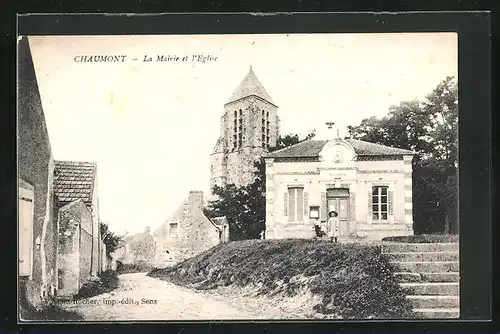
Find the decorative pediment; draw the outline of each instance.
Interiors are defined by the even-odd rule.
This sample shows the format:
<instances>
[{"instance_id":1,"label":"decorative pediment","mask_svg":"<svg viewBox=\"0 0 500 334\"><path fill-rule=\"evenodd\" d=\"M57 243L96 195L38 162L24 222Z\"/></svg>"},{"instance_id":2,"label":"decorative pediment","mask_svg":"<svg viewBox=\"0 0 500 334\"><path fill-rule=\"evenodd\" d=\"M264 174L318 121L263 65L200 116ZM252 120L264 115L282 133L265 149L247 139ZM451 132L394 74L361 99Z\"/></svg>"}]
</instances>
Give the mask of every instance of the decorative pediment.
<instances>
[{"instance_id":1,"label":"decorative pediment","mask_svg":"<svg viewBox=\"0 0 500 334\"><path fill-rule=\"evenodd\" d=\"M356 155L354 150L352 146L347 142L339 139L340 140L332 140L325 144L319 155L320 160L323 165L334 166L343 166L352 164L356 159Z\"/></svg>"}]
</instances>

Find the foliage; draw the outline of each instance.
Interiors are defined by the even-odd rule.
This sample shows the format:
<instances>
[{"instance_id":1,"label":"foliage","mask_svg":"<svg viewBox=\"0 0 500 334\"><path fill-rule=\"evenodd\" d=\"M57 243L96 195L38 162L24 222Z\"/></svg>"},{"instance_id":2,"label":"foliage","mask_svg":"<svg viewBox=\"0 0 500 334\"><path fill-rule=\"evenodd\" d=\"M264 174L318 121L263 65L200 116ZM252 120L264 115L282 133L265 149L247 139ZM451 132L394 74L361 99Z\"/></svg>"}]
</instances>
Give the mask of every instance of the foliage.
<instances>
[{"instance_id":1,"label":"foliage","mask_svg":"<svg viewBox=\"0 0 500 334\"><path fill-rule=\"evenodd\" d=\"M391 107L387 116L379 119L375 117L364 119L359 126L349 126L348 130L351 137L384 145L413 150L418 152L413 162L413 192L414 204L413 208L416 233L428 233L443 232L458 233L458 198L458 90L457 85L453 77L446 77L426 98L423 102L415 100L407 102L401 102L400 105Z\"/></svg>"},{"instance_id":2,"label":"foliage","mask_svg":"<svg viewBox=\"0 0 500 334\"><path fill-rule=\"evenodd\" d=\"M101 221L100 226L101 238L103 238L103 242L106 246L106 253L108 256L116 250L121 247L121 246L123 242L123 237L116 234L110 231L108 225L102 222Z\"/></svg>"},{"instance_id":3,"label":"foliage","mask_svg":"<svg viewBox=\"0 0 500 334\"><path fill-rule=\"evenodd\" d=\"M66 310L57 305L53 304L41 310L37 310L31 307L20 306L20 319L23 321L29 320L34 321L82 321L85 319L78 312Z\"/></svg>"},{"instance_id":4,"label":"foliage","mask_svg":"<svg viewBox=\"0 0 500 334\"><path fill-rule=\"evenodd\" d=\"M443 234L435 234L427 235L423 235L403 236L398 236L386 237L381 240L385 241L405 243L459 243L459 235Z\"/></svg>"},{"instance_id":5,"label":"foliage","mask_svg":"<svg viewBox=\"0 0 500 334\"><path fill-rule=\"evenodd\" d=\"M265 167L264 160L260 159L254 162L255 175L254 182L244 186L237 186L234 184L229 184L224 187L215 186L212 190L217 199L210 202L207 208L204 209L204 213L211 218L215 217L226 216L228 220L231 240L236 240L257 239L265 228ZM288 134L278 138L276 147L270 148L270 152L299 143L301 140L299 135ZM311 139L316 135L312 131L303 140Z\"/></svg>"},{"instance_id":6,"label":"foliage","mask_svg":"<svg viewBox=\"0 0 500 334\"><path fill-rule=\"evenodd\" d=\"M289 134L282 136L278 138L276 146L269 149L271 150L268 151L272 152L276 150L288 147L298 143L304 140L308 140L314 138L315 136L315 131L313 130L306 135L304 139L300 139L299 135L297 134Z\"/></svg>"},{"instance_id":7,"label":"foliage","mask_svg":"<svg viewBox=\"0 0 500 334\"><path fill-rule=\"evenodd\" d=\"M150 271L153 267L149 262L145 261L138 261L134 263L123 263L119 261L117 261L117 266L116 270L118 274L137 273L142 273Z\"/></svg>"},{"instance_id":8,"label":"foliage","mask_svg":"<svg viewBox=\"0 0 500 334\"><path fill-rule=\"evenodd\" d=\"M105 293L107 293L117 288L118 286L118 276L116 272L112 270L108 270L101 273L98 277L94 278L83 284L75 298L76 301L83 298L88 298Z\"/></svg>"},{"instance_id":9,"label":"foliage","mask_svg":"<svg viewBox=\"0 0 500 334\"><path fill-rule=\"evenodd\" d=\"M317 305L310 305L316 312L325 316L348 319L361 318L409 318L413 316L410 303L393 275L394 270L385 258L381 256L379 246L352 244L333 244L325 241L315 240L287 239L283 240L251 240L232 242L219 245L196 256L168 268L154 270L147 275L181 285L189 286L199 289L215 289L222 286L228 286L256 288L257 293L261 295L295 297L305 290L318 297Z\"/></svg>"}]
</instances>

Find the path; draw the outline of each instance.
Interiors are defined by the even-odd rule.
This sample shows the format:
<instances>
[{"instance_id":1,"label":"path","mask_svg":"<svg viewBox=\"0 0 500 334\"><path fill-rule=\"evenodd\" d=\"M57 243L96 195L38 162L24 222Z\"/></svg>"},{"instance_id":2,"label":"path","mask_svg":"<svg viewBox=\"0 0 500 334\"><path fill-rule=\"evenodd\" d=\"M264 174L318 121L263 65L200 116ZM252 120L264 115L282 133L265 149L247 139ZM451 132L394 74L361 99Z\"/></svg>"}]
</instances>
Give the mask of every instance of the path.
<instances>
[{"instance_id":1,"label":"path","mask_svg":"<svg viewBox=\"0 0 500 334\"><path fill-rule=\"evenodd\" d=\"M65 309L79 312L87 320L93 321L124 320L223 320L246 319L268 319L272 317L280 317L280 314L270 314L262 309L261 305L252 305L248 303L235 302L222 297L182 287L154 278L149 277L144 273L135 273L119 275L120 282L119 287L112 292L66 304L60 304Z\"/></svg>"}]
</instances>

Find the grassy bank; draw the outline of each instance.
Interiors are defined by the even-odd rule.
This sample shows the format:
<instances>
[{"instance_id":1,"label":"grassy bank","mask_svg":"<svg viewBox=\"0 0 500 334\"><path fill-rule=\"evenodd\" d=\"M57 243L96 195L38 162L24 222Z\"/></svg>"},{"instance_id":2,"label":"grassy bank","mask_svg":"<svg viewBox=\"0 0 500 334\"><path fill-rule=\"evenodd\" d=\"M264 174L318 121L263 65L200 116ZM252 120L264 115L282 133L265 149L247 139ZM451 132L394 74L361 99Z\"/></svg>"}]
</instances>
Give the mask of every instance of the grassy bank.
<instances>
[{"instance_id":1,"label":"grassy bank","mask_svg":"<svg viewBox=\"0 0 500 334\"><path fill-rule=\"evenodd\" d=\"M388 237L381 239L384 241L396 242L407 243L459 243L459 235L434 234L429 234L427 235L400 236Z\"/></svg>"},{"instance_id":2,"label":"grassy bank","mask_svg":"<svg viewBox=\"0 0 500 334\"><path fill-rule=\"evenodd\" d=\"M254 287L257 294L267 296L291 298L305 294L310 294L316 302L311 306L316 313L334 318L361 319L408 318L412 317L411 306L406 299L404 293L392 276L393 269L385 259L381 257L377 246L353 244L332 244L322 240L253 240L227 243L219 245L197 256L169 268L152 270L148 275L182 285L200 289L214 289L231 286L244 288Z\"/></svg>"}]
</instances>

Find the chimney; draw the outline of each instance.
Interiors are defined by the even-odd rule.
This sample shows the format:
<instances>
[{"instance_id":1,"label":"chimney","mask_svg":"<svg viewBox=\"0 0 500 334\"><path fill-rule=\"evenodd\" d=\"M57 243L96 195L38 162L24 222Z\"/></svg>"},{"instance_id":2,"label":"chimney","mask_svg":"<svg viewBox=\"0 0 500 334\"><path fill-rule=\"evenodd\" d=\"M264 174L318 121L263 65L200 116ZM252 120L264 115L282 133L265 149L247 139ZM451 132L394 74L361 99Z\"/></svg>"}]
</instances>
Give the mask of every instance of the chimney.
<instances>
[{"instance_id":1,"label":"chimney","mask_svg":"<svg viewBox=\"0 0 500 334\"><path fill-rule=\"evenodd\" d=\"M204 200L203 193L202 191L190 191L189 194L188 201L190 206L195 206L201 208L203 207Z\"/></svg>"},{"instance_id":2,"label":"chimney","mask_svg":"<svg viewBox=\"0 0 500 334\"><path fill-rule=\"evenodd\" d=\"M329 136L330 141L331 139L340 140L340 130L338 127L334 127L335 123L336 122L326 122L326 125L329 131L328 132L332 134L330 135Z\"/></svg>"}]
</instances>

